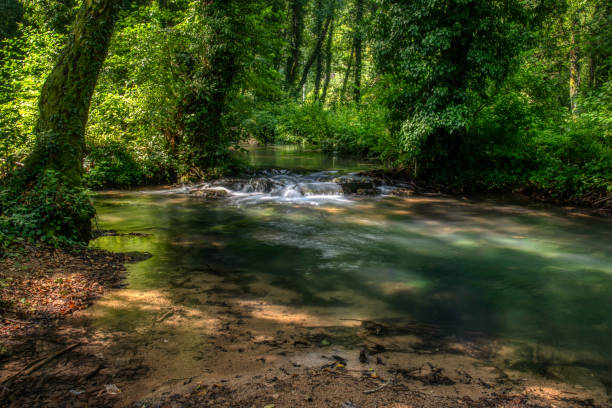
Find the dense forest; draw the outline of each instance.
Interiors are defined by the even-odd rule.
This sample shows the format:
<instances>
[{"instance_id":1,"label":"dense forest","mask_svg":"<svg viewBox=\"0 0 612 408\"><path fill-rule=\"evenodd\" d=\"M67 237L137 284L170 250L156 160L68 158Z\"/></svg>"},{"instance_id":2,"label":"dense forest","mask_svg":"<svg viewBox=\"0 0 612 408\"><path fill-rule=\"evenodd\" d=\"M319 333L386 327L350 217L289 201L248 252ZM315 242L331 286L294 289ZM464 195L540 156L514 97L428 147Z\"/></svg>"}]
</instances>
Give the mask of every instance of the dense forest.
<instances>
[{"instance_id":1,"label":"dense forest","mask_svg":"<svg viewBox=\"0 0 612 408\"><path fill-rule=\"evenodd\" d=\"M0 135L0 244L6 246L17 239L61 244L88 241L95 212L88 198L89 189L183 182L212 178L245 169L238 152L242 142L310 145L338 155L349 154L380 158L382 164L422 183L462 192L521 192L538 198L603 207L612 205L612 4L602 0L249 0L9 0L0 2Z\"/></svg>"}]
</instances>

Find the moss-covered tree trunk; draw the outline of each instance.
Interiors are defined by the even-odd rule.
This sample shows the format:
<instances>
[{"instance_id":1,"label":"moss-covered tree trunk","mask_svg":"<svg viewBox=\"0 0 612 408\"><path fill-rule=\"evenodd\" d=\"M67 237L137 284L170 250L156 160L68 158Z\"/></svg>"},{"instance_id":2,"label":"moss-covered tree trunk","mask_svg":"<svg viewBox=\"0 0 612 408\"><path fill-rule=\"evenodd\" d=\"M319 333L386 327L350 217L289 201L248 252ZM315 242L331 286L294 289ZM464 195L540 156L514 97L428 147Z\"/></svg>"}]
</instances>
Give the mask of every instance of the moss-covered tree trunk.
<instances>
[{"instance_id":1,"label":"moss-covered tree trunk","mask_svg":"<svg viewBox=\"0 0 612 408\"><path fill-rule=\"evenodd\" d=\"M326 99L327 94L331 78L332 58L332 47L334 28L334 22L333 17L330 25L326 47L325 52L325 58L326 62L325 69L325 77L322 94L320 100L323 105Z\"/></svg>"},{"instance_id":2,"label":"moss-covered tree trunk","mask_svg":"<svg viewBox=\"0 0 612 408\"><path fill-rule=\"evenodd\" d=\"M304 27L304 12L306 0L291 0L289 6L289 11L291 16L291 20L289 34L290 34L289 43L289 55L287 62L285 73L285 80L287 89L292 90L296 81L298 73L300 58L301 57L300 50L302 43L302 39Z\"/></svg>"},{"instance_id":3,"label":"moss-covered tree trunk","mask_svg":"<svg viewBox=\"0 0 612 408\"><path fill-rule=\"evenodd\" d=\"M178 158L185 167L181 171L181 176L187 178L203 178L208 171L229 163L228 152L229 139L224 135L223 116L226 111L229 98L235 90L234 81L243 68L246 41L249 35L247 21L250 8L249 1L226 0L221 2L203 3L202 11L209 24L208 30L210 34L206 39L203 52L199 57L200 65L193 75L193 86L179 106L179 111L184 112L183 127L185 133L184 142Z\"/></svg>"},{"instance_id":4,"label":"moss-covered tree trunk","mask_svg":"<svg viewBox=\"0 0 612 408\"><path fill-rule=\"evenodd\" d=\"M323 61L321 53L319 53L316 58L315 65L314 99L318 101L322 77ZM323 10L324 6L323 4L323 0L317 0L315 4L315 24L314 33L318 36L323 27L324 19Z\"/></svg>"},{"instance_id":5,"label":"moss-covered tree trunk","mask_svg":"<svg viewBox=\"0 0 612 408\"><path fill-rule=\"evenodd\" d=\"M82 165L84 150L84 134L87 121L90 103L101 67L106 57L115 19L121 0L84 0L77 16L67 44L52 71L44 83L39 100L39 118L35 128L36 142L34 150L27 159L25 169L29 182L25 188L29 188L41 181L41 177L49 170L53 171L60 177L60 184L72 188L81 187ZM75 219L70 224L77 228L79 237L85 241L90 238L91 228L91 214L84 216L87 212L75 211Z\"/></svg>"},{"instance_id":6,"label":"moss-covered tree trunk","mask_svg":"<svg viewBox=\"0 0 612 408\"><path fill-rule=\"evenodd\" d=\"M345 93L347 88L350 75L351 72L352 64L354 57L354 49L355 51L354 45L351 49L350 55L346 65L346 69L340 94L340 102L345 102Z\"/></svg>"},{"instance_id":7,"label":"moss-covered tree trunk","mask_svg":"<svg viewBox=\"0 0 612 408\"><path fill-rule=\"evenodd\" d=\"M305 64L303 70L300 82L296 89L295 93L298 94L300 89L305 85L311 68L316 59L320 57L323 43L326 37L330 25L331 17L332 16L328 16L323 26L322 30L318 34L314 49Z\"/></svg>"},{"instance_id":8,"label":"moss-covered tree trunk","mask_svg":"<svg viewBox=\"0 0 612 408\"><path fill-rule=\"evenodd\" d=\"M576 107L576 101L578 94L578 90L580 86L580 69L579 62L578 47L574 32L574 30L577 25L573 20L570 34L569 67L570 74L569 83L569 87L570 109L572 113L575 113Z\"/></svg>"},{"instance_id":9,"label":"moss-covered tree trunk","mask_svg":"<svg viewBox=\"0 0 612 408\"><path fill-rule=\"evenodd\" d=\"M353 47L355 51L354 93L354 98L357 103L359 103L361 99L361 87L362 65L362 56L363 34L363 27L362 27L364 11L364 0L355 0L355 26Z\"/></svg>"}]
</instances>

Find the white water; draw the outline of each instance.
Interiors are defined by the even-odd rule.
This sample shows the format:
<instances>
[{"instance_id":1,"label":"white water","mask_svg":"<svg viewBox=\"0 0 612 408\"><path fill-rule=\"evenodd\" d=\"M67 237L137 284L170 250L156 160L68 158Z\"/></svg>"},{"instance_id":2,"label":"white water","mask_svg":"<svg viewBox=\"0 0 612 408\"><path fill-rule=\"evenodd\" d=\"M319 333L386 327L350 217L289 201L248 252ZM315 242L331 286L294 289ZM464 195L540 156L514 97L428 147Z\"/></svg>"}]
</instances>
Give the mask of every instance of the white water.
<instances>
[{"instance_id":1,"label":"white water","mask_svg":"<svg viewBox=\"0 0 612 408\"><path fill-rule=\"evenodd\" d=\"M194 194L214 190L220 190L225 192L229 201L236 204L254 205L268 203L277 203L307 205L338 204L349 204L354 202L354 197L343 192L342 184L354 182L373 183L370 179L353 173L342 175L337 171L322 171L304 175L293 173L287 170L265 170L250 177L232 178L226 178L171 190L166 193ZM388 193L394 187L386 186L374 187L379 194Z\"/></svg>"}]
</instances>

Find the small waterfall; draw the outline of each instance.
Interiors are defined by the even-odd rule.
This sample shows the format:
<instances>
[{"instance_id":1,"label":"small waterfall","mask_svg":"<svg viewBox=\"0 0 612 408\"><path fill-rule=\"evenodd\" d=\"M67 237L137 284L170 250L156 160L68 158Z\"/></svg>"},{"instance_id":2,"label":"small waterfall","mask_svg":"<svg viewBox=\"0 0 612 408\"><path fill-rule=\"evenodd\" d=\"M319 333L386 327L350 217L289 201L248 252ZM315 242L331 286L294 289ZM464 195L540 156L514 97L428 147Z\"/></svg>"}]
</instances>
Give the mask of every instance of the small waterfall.
<instances>
[{"instance_id":1,"label":"small waterfall","mask_svg":"<svg viewBox=\"0 0 612 408\"><path fill-rule=\"evenodd\" d=\"M351 203L353 195L378 195L389 190L384 186L377 186L373 180L356 174L347 174L341 175L336 171L322 171L304 175L291 172L287 170L265 170L249 176L234 178L225 178L186 187L173 191L209 198L220 198L224 197L239 204L254 204L270 202L315 205L330 203Z\"/></svg>"}]
</instances>

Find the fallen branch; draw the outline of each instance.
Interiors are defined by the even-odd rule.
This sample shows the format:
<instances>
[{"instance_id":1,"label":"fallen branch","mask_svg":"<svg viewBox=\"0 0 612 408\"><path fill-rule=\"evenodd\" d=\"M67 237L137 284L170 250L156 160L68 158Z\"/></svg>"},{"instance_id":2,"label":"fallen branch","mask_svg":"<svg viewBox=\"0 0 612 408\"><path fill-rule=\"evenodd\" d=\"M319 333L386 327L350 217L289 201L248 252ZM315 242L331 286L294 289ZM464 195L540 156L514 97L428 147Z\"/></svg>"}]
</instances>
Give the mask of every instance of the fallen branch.
<instances>
[{"instance_id":1,"label":"fallen branch","mask_svg":"<svg viewBox=\"0 0 612 408\"><path fill-rule=\"evenodd\" d=\"M81 345L80 341L63 349L48 357L33 365L28 368L27 367L21 370L4 381L3 384L5 384L11 381L22 374L27 375L31 375L31 374L49 363L67 352Z\"/></svg>"},{"instance_id":2,"label":"fallen branch","mask_svg":"<svg viewBox=\"0 0 612 408\"><path fill-rule=\"evenodd\" d=\"M374 393L381 390L389 385L394 383L396 381L397 373L396 371L393 377L390 381L388 381L373 389L363 391L364 394L369 394Z\"/></svg>"},{"instance_id":3,"label":"fallen branch","mask_svg":"<svg viewBox=\"0 0 612 408\"><path fill-rule=\"evenodd\" d=\"M374 393L380 390L381 390L390 384L392 382L386 382L373 389L369 390L366 390L362 392L365 394L369 394Z\"/></svg>"},{"instance_id":4,"label":"fallen branch","mask_svg":"<svg viewBox=\"0 0 612 408\"><path fill-rule=\"evenodd\" d=\"M86 381L90 379L96 375L103 367L103 365L102 364L98 364L94 369L85 376L84 377L81 381L81 383Z\"/></svg>"},{"instance_id":5,"label":"fallen branch","mask_svg":"<svg viewBox=\"0 0 612 408\"><path fill-rule=\"evenodd\" d=\"M165 313L159 318L155 321L158 323L161 322L174 313L174 309L171 309Z\"/></svg>"}]
</instances>

